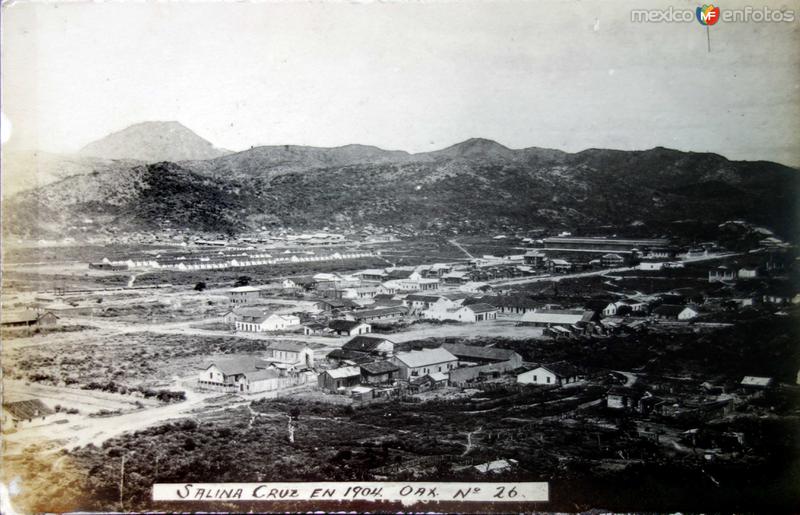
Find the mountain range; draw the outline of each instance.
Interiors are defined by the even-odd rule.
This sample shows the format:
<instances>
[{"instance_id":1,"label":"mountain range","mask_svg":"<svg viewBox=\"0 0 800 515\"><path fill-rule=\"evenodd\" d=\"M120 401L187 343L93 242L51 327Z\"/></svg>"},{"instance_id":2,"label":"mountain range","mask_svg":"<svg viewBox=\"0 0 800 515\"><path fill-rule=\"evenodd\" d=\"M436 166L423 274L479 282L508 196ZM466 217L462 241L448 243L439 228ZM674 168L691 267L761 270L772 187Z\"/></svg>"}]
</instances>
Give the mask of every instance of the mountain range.
<instances>
[{"instance_id":1,"label":"mountain range","mask_svg":"<svg viewBox=\"0 0 800 515\"><path fill-rule=\"evenodd\" d=\"M24 236L38 236L155 230L166 227L231 234L266 227L320 228L324 226L355 228L371 225L405 232L480 232L541 226L585 230L595 227L647 227L652 231L664 230L665 226L693 222L712 225L735 217L771 227L782 234L794 234L797 218L798 171L773 162L734 162L716 154L686 152L658 147L642 151L591 149L576 153L541 148L511 149L488 139L471 139L438 151L414 154L361 145L326 148L287 145L258 147L230 154L208 145L183 145L195 139L178 130L174 145L183 149L170 159L153 162L140 145L148 146L147 124L139 124L133 138L107 137L105 148L126 148L127 152L99 152L105 145L89 144L84 151L103 155L83 172L58 178L58 182L23 191L4 202L4 232ZM173 146L161 122L153 128L165 148ZM110 155L126 160L108 161ZM217 156L201 158L206 151Z\"/></svg>"}]
</instances>

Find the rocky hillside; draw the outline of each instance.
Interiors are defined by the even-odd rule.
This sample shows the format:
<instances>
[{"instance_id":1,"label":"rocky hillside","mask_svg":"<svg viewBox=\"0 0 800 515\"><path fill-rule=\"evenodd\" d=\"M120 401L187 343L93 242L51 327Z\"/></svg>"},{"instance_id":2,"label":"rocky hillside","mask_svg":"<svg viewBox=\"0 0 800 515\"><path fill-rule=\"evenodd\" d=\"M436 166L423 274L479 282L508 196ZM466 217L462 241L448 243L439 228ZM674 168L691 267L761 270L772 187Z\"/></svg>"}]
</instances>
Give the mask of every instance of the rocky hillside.
<instances>
[{"instance_id":1,"label":"rocky hillside","mask_svg":"<svg viewBox=\"0 0 800 515\"><path fill-rule=\"evenodd\" d=\"M263 146L213 159L188 161L179 164L199 173L210 176L224 176L237 179L246 179L256 177L265 178L293 172L303 172L314 169L334 168L360 164L378 165L410 163L421 159L404 151L388 151L373 146L353 145L331 148L324 148L289 145L282 146Z\"/></svg>"},{"instance_id":2,"label":"rocky hillside","mask_svg":"<svg viewBox=\"0 0 800 515\"><path fill-rule=\"evenodd\" d=\"M540 226L578 230L606 227L647 226L655 232L676 224L695 222L711 224L738 218L765 225L785 235L795 234L797 215L798 170L767 162L732 162L716 154L690 153L661 148L642 151L588 150L573 154L538 148L511 150L493 141L473 139L434 153L410 154L360 146L320 149L305 147L263 147L202 162L164 163L134 168L124 173L99 172L90 176L68 178L53 186L18 195L8 206L6 219L15 233L51 233L66 225L77 231L77 220L90 219L92 224L83 224L83 231L146 229L167 226L233 233L265 226L358 228L370 224L408 232L478 232Z\"/></svg>"},{"instance_id":3,"label":"rocky hillside","mask_svg":"<svg viewBox=\"0 0 800 515\"><path fill-rule=\"evenodd\" d=\"M133 125L123 130L111 134L101 139L88 144L80 150L79 155L110 159L132 159L147 162L197 160L210 159L231 153L217 148L178 122L170 121L168 122L145 122Z\"/></svg>"}]
</instances>

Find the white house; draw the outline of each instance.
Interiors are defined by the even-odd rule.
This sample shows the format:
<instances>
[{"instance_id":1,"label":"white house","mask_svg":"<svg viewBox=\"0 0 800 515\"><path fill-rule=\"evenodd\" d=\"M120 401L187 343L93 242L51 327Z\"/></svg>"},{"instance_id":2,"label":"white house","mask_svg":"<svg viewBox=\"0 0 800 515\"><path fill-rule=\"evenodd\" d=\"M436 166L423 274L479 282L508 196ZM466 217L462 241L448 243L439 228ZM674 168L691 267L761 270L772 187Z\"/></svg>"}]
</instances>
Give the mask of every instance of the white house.
<instances>
[{"instance_id":1,"label":"white house","mask_svg":"<svg viewBox=\"0 0 800 515\"><path fill-rule=\"evenodd\" d=\"M314 352L307 344L299 342L272 342L266 347L265 357L270 360L288 364L297 365L309 368L314 367Z\"/></svg>"},{"instance_id":2,"label":"white house","mask_svg":"<svg viewBox=\"0 0 800 515\"><path fill-rule=\"evenodd\" d=\"M743 267L738 270L738 278L743 279L750 279L758 277L758 269L754 267Z\"/></svg>"},{"instance_id":3,"label":"white house","mask_svg":"<svg viewBox=\"0 0 800 515\"><path fill-rule=\"evenodd\" d=\"M400 368L400 379L408 379L418 377L437 372L447 373L458 366L458 359L452 353L441 347L435 348L409 351L397 353L389 360L394 364Z\"/></svg>"},{"instance_id":4,"label":"white house","mask_svg":"<svg viewBox=\"0 0 800 515\"><path fill-rule=\"evenodd\" d=\"M493 320L497 318L498 308L487 304L482 303L469 305L457 305L454 307L448 307L448 304L444 302L437 302L432 305L430 309L422 312L422 317L427 319L444 320L450 320L471 323L489 320Z\"/></svg>"},{"instance_id":5,"label":"white house","mask_svg":"<svg viewBox=\"0 0 800 515\"><path fill-rule=\"evenodd\" d=\"M213 362L202 369L197 378L197 385L199 389L230 393L250 394L277 390L306 383L307 375L294 373L280 370L271 367L270 363L260 359L251 357L221 359Z\"/></svg>"},{"instance_id":6,"label":"white house","mask_svg":"<svg viewBox=\"0 0 800 515\"><path fill-rule=\"evenodd\" d=\"M665 263L662 261L647 261L643 260L638 264L638 269L648 271L657 271L662 269L665 267Z\"/></svg>"},{"instance_id":7,"label":"white house","mask_svg":"<svg viewBox=\"0 0 800 515\"><path fill-rule=\"evenodd\" d=\"M697 307L693 306L686 306L677 316L678 320L689 320L699 316L700 313Z\"/></svg>"},{"instance_id":8,"label":"white house","mask_svg":"<svg viewBox=\"0 0 800 515\"><path fill-rule=\"evenodd\" d=\"M628 299L624 299L609 304L604 308L603 313L604 316L616 316L619 310L622 306L627 306L631 308L631 311L646 311L648 306L647 303Z\"/></svg>"},{"instance_id":9,"label":"white house","mask_svg":"<svg viewBox=\"0 0 800 515\"><path fill-rule=\"evenodd\" d=\"M297 316L288 314L280 315L274 313L269 315L258 315L254 316L249 314L241 316L235 323L235 328L237 331L250 332L261 332L284 331L299 325L301 320Z\"/></svg>"},{"instance_id":10,"label":"white house","mask_svg":"<svg viewBox=\"0 0 800 515\"><path fill-rule=\"evenodd\" d=\"M737 275L736 271L729 268L726 266L722 265L712 269L710 269L708 273L708 282L711 283L716 282L735 281Z\"/></svg>"},{"instance_id":11,"label":"white house","mask_svg":"<svg viewBox=\"0 0 800 515\"><path fill-rule=\"evenodd\" d=\"M522 384L533 384L540 385L561 386L578 382L582 377L579 371L572 366L566 363L553 363L555 364L543 365L518 375L517 378L517 383Z\"/></svg>"}]
</instances>

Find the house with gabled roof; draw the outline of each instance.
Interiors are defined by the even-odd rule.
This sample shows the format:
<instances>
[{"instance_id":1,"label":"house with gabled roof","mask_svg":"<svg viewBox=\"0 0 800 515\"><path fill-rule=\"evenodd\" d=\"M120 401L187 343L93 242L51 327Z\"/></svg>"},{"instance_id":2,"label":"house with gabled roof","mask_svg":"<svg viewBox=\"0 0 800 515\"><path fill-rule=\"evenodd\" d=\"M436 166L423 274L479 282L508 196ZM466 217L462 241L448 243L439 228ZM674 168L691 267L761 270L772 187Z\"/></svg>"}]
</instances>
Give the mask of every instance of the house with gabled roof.
<instances>
[{"instance_id":1,"label":"house with gabled roof","mask_svg":"<svg viewBox=\"0 0 800 515\"><path fill-rule=\"evenodd\" d=\"M253 372L260 369L265 369L269 368L269 363L262 359L246 356L248 357L233 357L216 359L205 365L199 375L197 382L199 388L213 391L234 392L241 386L241 391L244 391L244 385L239 382L246 372Z\"/></svg>"},{"instance_id":2,"label":"house with gabled roof","mask_svg":"<svg viewBox=\"0 0 800 515\"><path fill-rule=\"evenodd\" d=\"M300 325L300 319L296 315L271 313L258 308L243 308L238 310L235 325L236 331L251 332L259 332L282 331L289 330Z\"/></svg>"},{"instance_id":3,"label":"house with gabled roof","mask_svg":"<svg viewBox=\"0 0 800 515\"><path fill-rule=\"evenodd\" d=\"M265 356L268 360L295 365L307 368L313 368L314 364L314 352L307 344L302 342L280 341L273 341L268 344L265 352Z\"/></svg>"},{"instance_id":4,"label":"house with gabled roof","mask_svg":"<svg viewBox=\"0 0 800 515\"><path fill-rule=\"evenodd\" d=\"M619 254L615 253L608 253L601 256L600 260L603 267L616 267L625 265L626 259Z\"/></svg>"},{"instance_id":5,"label":"house with gabled roof","mask_svg":"<svg viewBox=\"0 0 800 515\"><path fill-rule=\"evenodd\" d=\"M340 336L352 336L366 334L372 331L371 325L367 323L358 321L344 320L336 319L338 320L331 320L328 325L332 332Z\"/></svg>"},{"instance_id":6,"label":"house with gabled roof","mask_svg":"<svg viewBox=\"0 0 800 515\"><path fill-rule=\"evenodd\" d=\"M306 383L307 375L286 370L281 367L276 367L269 361L251 356L214 359L203 366L197 378L197 387L202 390L227 393L250 394L277 390Z\"/></svg>"},{"instance_id":7,"label":"house with gabled roof","mask_svg":"<svg viewBox=\"0 0 800 515\"><path fill-rule=\"evenodd\" d=\"M403 300L403 304L409 308L413 312L423 311L429 308L434 304L444 298L440 295L426 294L417 294L413 293L407 295Z\"/></svg>"},{"instance_id":8,"label":"house with gabled roof","mask_svg":"<svg viewBox=\"0 0 800 515\"><path fill-rule=\"evenodd\" d=\"M491 305L483 303L467 304L460 304L449 299L437 301L429 308L421 313L422 318L437 320L448 320L469 323L479 322L489 320L493 320L497 318L498 309Z\"/></svg>"},{"instance_id":9,"label":"house with gabled roof","mask_svg":"<svg viewBox=\"0 0 800 515\"><path fill-rule=\"evenodd\" d=\"M343 345L342 349L349 351L359 352L375 356L386 356L391 355L394 351L395 343L386 338L378 336L371 336L361 335L353 338Z\"/></svg>"},{"instance_id":10,"label":"house with gabled roof","mask_svg":"<svg viewBox=\"0 0 800 515\"><path fill-rule=\"evenodd\" d=\"M10 402L4 402L2 405L2 424L4 431L8 428L17 428L24 425L31 425L45 421L47 417L56 413L39 399L29 399Z\"/></svg>"},{"instance_id":11,"label":"house with gabled roof","mask_svg":"<svg viewBox=\"0 0 800 515\"><path fill-rule=\"evenodd\" d=\"M570 364L563 362L559 362L539 366L526 372L522 373L517 376L517 383L524 384L546 385L553 386L562 386L578 382L585 377L578 369Z\"/></svg>"},{"instance_id":12,"label":"house with gabled roof","mask_svg":"<svg viewBox=\"0 0 800 515\"><path fill-rule=\"evenodd\" d=\"M361 381L361 369L357 366L347 366L326 370L318 375L318 385L322 390L330 392L338 392L345 391L359 385Z\"/></svg>"},{"instance_id":13,"label":"house with gabled roof","mask_svg":"<svg viewBox=\"0 0 800 515\"><path fill-rule=\"evenodd\" d=\"M372 384L388 383L393 381L399 377L399 366L389 361L382 360L359 364L361 371L361 378L363 383Z\"/></svg>"},{"instance_id":14,"label":"house with gabled roof","mask_svg":"<svg viewBox=\"0 0 800 515\"><path fill-rule=\"evenodd\" d=\"M396 353L390 360L400 368L400 376L403 380L421 376L435 372L447 373L450 370L455 369L458 365L458 359L451 353L442 347L437 347Z\"/></svg>"},{"instance_id":15,"label":"house with gabled roof","mask_svg":"<svg viewBox=\"0 0 800 515\"><path fill-rule=\"evenodd\" d=\"M38 312L29 310L19 312L3 312L0 316L0 324L3 327L23 327L46 326L54 326L60 318L50 311Z\"/></svg>"},{"instance_id":16,"label":"house with gabled roof","mask_svg":"<svg viewBox=\"0 0 800 515\"><path fill-rule=\"evenodd\" d=\"M409 380L409 388L413 391L418 393L446 387L449 380L448 374L437 372L429 373L418 377L414 377Z\"/></svg>"}]
</instances>

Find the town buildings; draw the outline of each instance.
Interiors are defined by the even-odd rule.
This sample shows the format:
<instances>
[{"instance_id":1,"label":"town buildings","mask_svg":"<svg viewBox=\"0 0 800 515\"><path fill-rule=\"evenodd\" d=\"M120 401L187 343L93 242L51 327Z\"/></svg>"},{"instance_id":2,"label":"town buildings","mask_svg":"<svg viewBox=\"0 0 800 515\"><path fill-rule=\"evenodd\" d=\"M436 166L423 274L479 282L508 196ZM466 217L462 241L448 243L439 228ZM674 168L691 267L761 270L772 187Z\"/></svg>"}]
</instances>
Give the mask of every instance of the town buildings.
<instances>
[{"instance_id":1,"label":"town buildings","mask_svg":"<svg viewBox=\"0 0 800 515\"><path fill-rule=\"evenodd\" d=\"M196 382L198 389L226 393L252 394L267 392L273 392L290 387L305 384L308 378L306 374L274 367L270 362L259 358L251 357L240 357L215 360L205 366L199 374Z\"/></svg>"}]
</instances>

